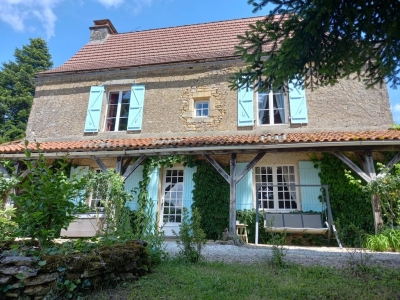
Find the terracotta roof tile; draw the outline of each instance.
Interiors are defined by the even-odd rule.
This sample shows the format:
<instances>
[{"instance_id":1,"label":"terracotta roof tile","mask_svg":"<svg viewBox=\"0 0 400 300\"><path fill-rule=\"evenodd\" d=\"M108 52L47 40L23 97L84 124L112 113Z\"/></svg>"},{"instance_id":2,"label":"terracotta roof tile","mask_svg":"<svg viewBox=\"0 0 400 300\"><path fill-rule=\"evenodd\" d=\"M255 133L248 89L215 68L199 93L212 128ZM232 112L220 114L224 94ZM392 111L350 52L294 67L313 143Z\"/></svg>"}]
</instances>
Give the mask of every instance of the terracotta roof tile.
<instances>
[{"instance_id":1,"label":"terracotta roof tile","mask_svg":"<svg viewBox=\"0 0 400 300\"><path fill-rule=\"evenodd\" d=\"M72 141L40 142L40 149L45 152L68 152L109 150L113 151L122 150L154 149L189 147L222 146L233 146L250 145L283 144L293 144L294 148L299 143L310 143L310 147L314 143L342 142L346 142L363 141L399 141L400 147L400 131L392 130L382 130L378 131L342 132L291 133L285 134L254 134L210 136L194 137L158 138L141 138L119 139ZM24 145L23 141L17 141L0 145L0 154L10 154L23 153L24 149ZM36 143L30 143L27 147L36 152Z\"/></svg>"},{"instance_id":2,"label":"terracotta roof tile","mask_svg":"<svg viewBox=\"0 0 400 300\"><path fill-rule=\"evenodd\" d=\"M264 17L249 18L192 25L116 34L110 35L103 43L93 42L87 44L83 47L71 58L61 66L41 73L39 74L46 74L83 71L114 68L122 68L138 66L190 61L218 58L229 58L234 56L235 47L239 41L237 35L243 35L249 28L249 24L253 24L258 20L262 20Z\"/></svg>"}]
</instances>

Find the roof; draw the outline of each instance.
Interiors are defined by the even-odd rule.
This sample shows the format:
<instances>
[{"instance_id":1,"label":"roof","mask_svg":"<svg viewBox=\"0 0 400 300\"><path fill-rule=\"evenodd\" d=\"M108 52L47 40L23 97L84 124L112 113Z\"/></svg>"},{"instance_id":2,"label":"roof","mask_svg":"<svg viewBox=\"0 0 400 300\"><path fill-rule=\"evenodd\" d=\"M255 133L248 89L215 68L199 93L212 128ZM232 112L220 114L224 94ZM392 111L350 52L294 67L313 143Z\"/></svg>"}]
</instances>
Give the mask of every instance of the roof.
<instances>
[{"instance_id":1,"label":"roof","mask_svg":"<svg viewBox=\"0 0 400 300\"><path fill-rule=\"evenodd\" d=\"M326 147L332 145L340 145L340 147L351 146L355 151L357 146L386 145L384 144L394 145L400 147L400 131L394 130L381 130L377 131L341 132L290 133L286 134L270 134L230 135L195 137L157 138L140 138L118 139L94 140L44 142L40 143L40 151L47 153L46 155L53 153L73 153L82 152L87 156L89 152L94 156L98 152L108 151L110 155L118 151L122 151L126 154L139 154L145 150L150 154L161 154L166 152L173 153L177 153L185 149L185 152L195 154L200 150L205 151L218 149L223 150L230 151L251 149L255 150L272 149L296 149L302 147ZM15 154L22 154L25 149L23 140L0 145L0 157L11 157ZM30 143L27 147L34 152L38 152L36 143Z\"/></svg>"},{"instance_id":2,"label":"roof","mask_svg":"<svg viewBox=\"0 0 400 300\"><path fill-rule=\"evenodd\" d=\"M107 69L122 69L134 67L182 62L193 62L201 60L237 58L234 47L239 44L238 35L244 35L249 28L249 24L253 24L265 17L255 17L240 19L158 29L111 34L104 42L90 42L83 47L71 58L61 66L36 74L40 76L69 72L80 72Z\"/></svg>"}]
</instances>

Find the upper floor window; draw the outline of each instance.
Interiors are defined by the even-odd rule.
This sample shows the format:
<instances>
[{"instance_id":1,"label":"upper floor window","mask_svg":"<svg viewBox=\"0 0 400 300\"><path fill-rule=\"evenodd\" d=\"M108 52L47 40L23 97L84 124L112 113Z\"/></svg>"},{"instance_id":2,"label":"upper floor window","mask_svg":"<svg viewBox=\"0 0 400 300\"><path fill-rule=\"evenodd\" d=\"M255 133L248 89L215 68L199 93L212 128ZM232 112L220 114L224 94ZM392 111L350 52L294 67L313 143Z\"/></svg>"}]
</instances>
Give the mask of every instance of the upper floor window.
<instances>
[{"instance_id":1,"label":"upper floor window","mask_svg":"<svg viewBox=\"0 0 400 300\"><path fill-rule=\"evenodd\" d=\"M145 85L135 85L119 91L109 91L106 103L106 111L104 117L104 131L137 131L142 130L143 113L145 93ZM91 86L86 118L84 132L89 133L95 133L100 131L100 121L103 117L102 111L104 100L103 96L105 93L105 86Z\"/></svg>"},{"instance_id":2,"label":"upper floor window","mask_svg":"<svg viewBox=\"0 0 400 300\"><path fill-rule=\"evenodd\" d=\"M281 124L286 123L284 94L281 89L274 92L272 91L264 93L258 92L258 121L259 125L268 125Z\"/></svg>"},{"instance_id":3,"label":"upper floor window","mask_svg":"<svg viewBox=\"0 0 400 300\"><path fill-rule=\"evenodd\" d=\"M195 117L208 117L209 115L209 101L204 101L204 100L202 101L195 101Z\"/></svg>"},{"instance_id":4,"label":"upper floor window","mask_svg":"<svg viewBox=\"0 0 400 300\"><path fill-rule=\"evenodd\" d=\"M106 124L105 131L126 131L127 129L129 108L130 99L131 95L131 91L120 91L116 92L110 92L109 94L107 106Z\"/></svg>"},{"instance_id":5,"label":"upper floor window","mask_svg":"<svg viewBox=\"0 0 400 300\"><path fill-rule=\"evenodd\" d=\"M237 110L238 114L237 123L238 127L252 126L257 125L263 125L286 124L290 122L290 124L308 124L308 115L306 95L306 91L296 86L295 82L291 82L289 85L288 94L285 95L282 90L256 93L253 88L253 86L244 86L238 89ZM257 104L253 102L257 100Z\"/></svg>"},{"instance_id":6,"label":"upper floor window","mask_svg":"<svg viewBox=\"0 0 400 300\"><path fill-rule=\"evenodd\" d=\"M259 204L260 209L273 210L285 210L292 211L298 209L298 203L297 188L292 185L296 185L295 166L262 166L255 168L256 197Z\"/></svg>"}]
</instances>

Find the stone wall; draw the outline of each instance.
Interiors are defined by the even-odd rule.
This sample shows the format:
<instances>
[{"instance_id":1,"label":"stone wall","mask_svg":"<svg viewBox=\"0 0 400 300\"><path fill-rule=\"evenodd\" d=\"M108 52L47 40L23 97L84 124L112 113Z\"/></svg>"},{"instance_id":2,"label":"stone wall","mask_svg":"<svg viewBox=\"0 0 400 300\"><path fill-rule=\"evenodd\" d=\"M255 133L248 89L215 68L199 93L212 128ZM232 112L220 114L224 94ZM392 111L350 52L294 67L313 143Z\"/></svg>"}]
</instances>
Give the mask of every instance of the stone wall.
<instances>
[{"instance_id":1,"label":"stone wall","mask_svg":"<svg viewBox=\"0 0 400 300\"><path fill-rule=\"evenodd\" d=\"M363 83L356 80L344 79L334 86L322 87L313 91L307 90L307 99L309 122L300 126L287 124L271 126L266 125L237 128L237 92L228 88L229 78L239 69L240 65L220 64L186 68L171 67L158 70L128 71L113 71L83 75L75 75L41 79L37 84L36 92L27 129L28 140L68 140L87 139L130 138L156 136L165 137L223 134L230 134L239 132L250 133L262 131L277 133L297 131L387 129L393 122L386 87L365 90ZM138 132L104 132L107 95L110 90L130 89L132 84L145 84L145 96L142 131ZM102 85L107 88L104 96L100 129L99 133L83 134L90 89L92 85ZM205 118L195 118L193 105L196 99L206 99L210 101L210 116ZM257 101L254 101L254 110L257 111ZM286 94L286 107L289 107Z\"/></svg>"},{"instance_id":2,"label":"stone wall","mask_svg":"<svg viewBox=\"0 0 400 300\"><path fill-rule=\"evenodd\" d=\"M150 259L146 242L140 241L132 241L127 243L104 247L93 251L93 253L73 253L66 255L45 255L40 258L40 263L33 257L15 255L12 251L0 253L0 299L32 299L36 300L43 299L54 299L61 298L67 294L69 288L74 288L70 291L75 295L95 289L103 288L118 281L135 279L148 273L150 265Z\"/></svg>"}]
</instances>

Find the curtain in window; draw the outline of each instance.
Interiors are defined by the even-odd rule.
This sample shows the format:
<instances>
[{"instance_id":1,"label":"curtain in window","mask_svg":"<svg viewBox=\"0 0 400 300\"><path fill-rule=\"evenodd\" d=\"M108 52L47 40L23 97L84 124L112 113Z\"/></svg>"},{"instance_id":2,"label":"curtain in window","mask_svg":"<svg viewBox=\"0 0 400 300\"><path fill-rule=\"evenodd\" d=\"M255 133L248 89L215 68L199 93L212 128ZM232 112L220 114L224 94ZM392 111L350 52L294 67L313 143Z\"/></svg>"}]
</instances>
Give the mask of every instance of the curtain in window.
<instances>
[{"instance_id":1,"label":"curtain in window","mask_svg":"<svg viewBox=\"0 0 400 300\"><path fill-rule=\"evenodd\" d=\"M290 185L290 179L288 174L283 174L284 185L286 190L289 192L291 203L291 208L293 209L297 209L297 205L296 192L296 187Z\"/></svg>"},{"instance_id":2,"label":"curtain in window","mask_svg":"<svg viewBox=\"0 0 400 300\"><path fill-rule=\"evenodd\" d=\"M269 123L269 113L268 94L263 93L259 93L258 106L259 104L259 123L261 124L265 124Z\"/></svg>"},{"instance_id":3,"label":"curtain in window","mask_svg":"<svg viewBox=\"0 0 400 300\"><path fill-rule=\"evenodd\" d=\"M283 93L280 93L275 95L276 97L277 106L278 110L282 123L285 123L285 119L284 104L284 97Z\"/></svg>"}]
</instances>

